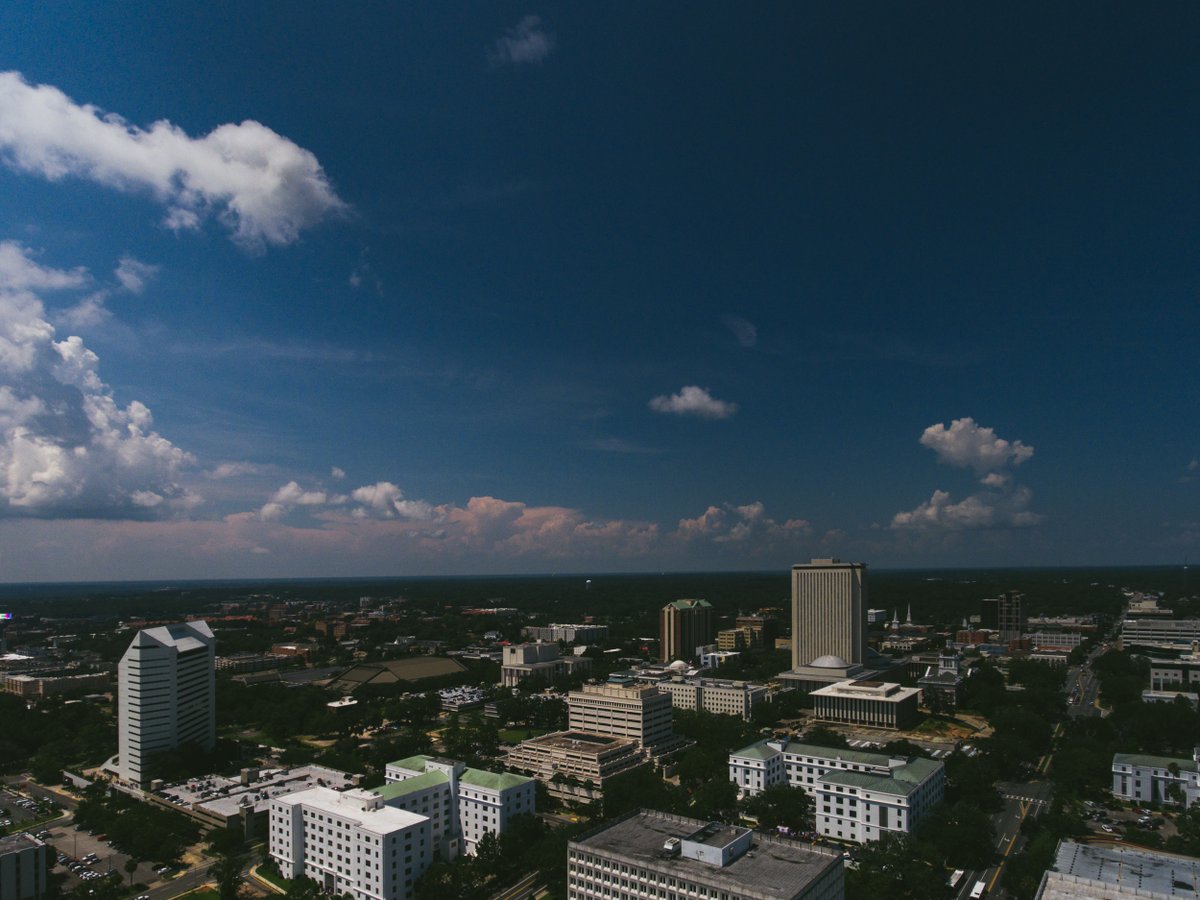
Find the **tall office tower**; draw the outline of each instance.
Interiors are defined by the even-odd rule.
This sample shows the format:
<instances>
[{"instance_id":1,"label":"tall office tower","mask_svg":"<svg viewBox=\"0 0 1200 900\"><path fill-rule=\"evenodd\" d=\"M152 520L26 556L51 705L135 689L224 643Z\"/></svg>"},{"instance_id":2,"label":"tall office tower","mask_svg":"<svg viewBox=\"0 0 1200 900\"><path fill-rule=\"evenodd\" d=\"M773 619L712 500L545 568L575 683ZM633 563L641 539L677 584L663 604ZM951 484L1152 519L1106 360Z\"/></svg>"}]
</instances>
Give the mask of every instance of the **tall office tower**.
<instances>
[{"instance_id":1,"label":"tall office tower","mask_svg":"<svg viewBox=\"0 0 1200 900\"><path fill-rule=\"evenodd\" d=\"M190 742L211 750L216 742L215 711L215 637L203 620L146 629L139 631L118 665L118 774L125 781L141 785L150 782L152 755Z\"/></svg>"},{"instance_id":2,"label":"tall office tower","mask_svg":"<svg viewBox=\"0 0 1200 900\"><path fill-rule=\"evenodd\" d=\"M697 647L713 643L715 639L715 625L712 607L706 599L680 599L667 604L660 612L660 660L666 662L676 659L694 659Z\"/></svg>"},{"instance_id":3,"label":"tall office tower","mask_svg":"<svg viewBox=\"0 0 1200 900\"><path fill-rule=\"evenodd\" d=\"M998 629L1001 642L1006 642L1020 639L1024 631L1024 620L1022 614L1022 605L1023 595L1015 591L1009 591L1000 595L998 605Z\"/></svg>"},{"instance_id":4,"label":"tall office tower","mask_svg":"<svg viewBox=\"0 0 1200 900\"><path fill-rule=\"evenodd\" d=\"M867 659L867 584L865 564L844 562L836 559L814 559L808 564L797 564L792 567L792 668L811 665L822 658L835 657L843 666L863 665Z\"/></svg>"},{"instance_id":5,"label":"tall office tower","mask_svg":"<svg viewBox=\"0 0 1200 900\"><path fill-rule=\"evenodd\" d=\"M986 630L998 630L999 626L999 599L993 598L988 598L980 600L979 624L981 629Z\"/></svg>"}]
</instances>

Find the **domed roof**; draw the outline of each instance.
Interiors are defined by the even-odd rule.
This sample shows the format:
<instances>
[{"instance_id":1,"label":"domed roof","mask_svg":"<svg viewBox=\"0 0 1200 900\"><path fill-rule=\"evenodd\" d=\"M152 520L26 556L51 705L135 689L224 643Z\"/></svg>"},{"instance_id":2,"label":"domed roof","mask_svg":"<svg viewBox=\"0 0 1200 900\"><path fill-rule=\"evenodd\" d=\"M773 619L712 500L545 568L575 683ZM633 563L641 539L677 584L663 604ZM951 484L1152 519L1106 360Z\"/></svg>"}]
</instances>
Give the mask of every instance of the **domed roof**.
<instances>
[{"instance_id":1,"label":"domed roof","mask_svg":"<svg viewBox=\"0 0 1200 900\"><path fill-rule=\"evenodd\" d=\"M677 671L687 671L690 667L684 660L677 660L669 664L668 668Z\"/></svg>"},{"instance_id":2,"label":"domed roof","mask_svg":"<svg viewBox=\"0 0 1200 900\"><path fill-rule=\"evenodd\" d=\"M810 663L810 667L823 668L847 668L849 664L845 660L838 656L834 655L824 655L814 660Z\"/></svg>"}]
</instances>

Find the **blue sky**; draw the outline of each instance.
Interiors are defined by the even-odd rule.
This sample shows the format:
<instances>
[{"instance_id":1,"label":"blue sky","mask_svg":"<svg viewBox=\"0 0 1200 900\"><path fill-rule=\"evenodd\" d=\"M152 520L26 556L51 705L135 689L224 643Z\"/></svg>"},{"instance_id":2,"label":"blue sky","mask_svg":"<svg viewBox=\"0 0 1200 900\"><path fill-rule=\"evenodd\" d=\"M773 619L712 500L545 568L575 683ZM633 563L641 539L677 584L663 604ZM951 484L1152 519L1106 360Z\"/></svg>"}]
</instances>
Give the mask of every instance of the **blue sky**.
<instances>
[{"instance_id":1,"label":"blue sky","mask_svg":"<svg viewBox=\"0 0 1200 900\"><path fill-rule=\"evenodd\" d=\"M815 5L469 4L8 4L0 7L0 504L0 564L6 580L781 568L809 556L838 555L888 567L1176 562L1200 554L1200 463L1196 371L1200 14L1192 4Z\"/></svg>"}]
</instances>

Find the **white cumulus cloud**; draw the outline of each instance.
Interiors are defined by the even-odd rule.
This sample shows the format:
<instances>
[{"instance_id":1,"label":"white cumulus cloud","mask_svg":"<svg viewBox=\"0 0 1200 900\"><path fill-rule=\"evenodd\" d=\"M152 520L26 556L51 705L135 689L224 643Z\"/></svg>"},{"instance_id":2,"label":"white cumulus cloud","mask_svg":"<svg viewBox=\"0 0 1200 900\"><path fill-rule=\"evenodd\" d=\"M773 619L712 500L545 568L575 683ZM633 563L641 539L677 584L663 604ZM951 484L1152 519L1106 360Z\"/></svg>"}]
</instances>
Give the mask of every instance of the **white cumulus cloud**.
<instances>
[{"instance_id":1,"label":"white cumulus cloud","mask_svg":"<svg viewBox=\"0 0 1200 900\"><path fill-rule=\"evenodd\" d=\"M921 444L935 452L940 462L957 467L972 469L981 476L1012 466L1017 466L1031 458L1035 449L1019 441L1009 441L998 437L992 428L979 426L971 416L953 420L948 429L941 422L927 427L919 440Z\"/></svg>"},{"instance_id":2,"label":"white cumulus cloud","mask_svg":"<svg viewBox=\"0 0 1200 900\"><path fill-rule=\"evenodd\" d=\"M373 485L362 486L351 492L350 498L361 505L353 513L359 516L373 516L387 518L399 518L413 520L427 520L433 516L433 506L424 501L406 499L400 488L390 482L380 481Z\"/></svg>"},{"instance_id":3,"label":"white cumulus cloud","mask_svg":"<svg viewBox=\"0 0 1200 900\"><path fill-rule=\"evenodd\" d=\"M517 25L507 30L493 45L488 55L489 63L494 67L534 63L540 63L553 51L556 41L555 36L544 28L540 17L533 15L524 17Z\"/></svg>"},{"instance_id":4,"label":"white cumulus cloud","mask_svg":"<svg viewBox=\"0 0 1200 900\"><path fill-rule=\"evenodd\" d=\"M1009 492L980 492L953 503L950 493L936 489L931 498L910 511L896 513L890 527L899 530L946 530L957 531L983 529L1029 527L1039 523L1043 517L1029 509L1033 494L1027 487L1021 487Z\"/></svg>"},{"instance_id":5,"label":"white cumulus cloud","mask_svg":"<svg viewBox=\"0 0 1200 900\"><path fill-rule=\"evenodd\" d=\"M121 407L98 374L99 359L77 335L58 340L39 294L76 290L91 282L84 269L62 270L42 266L24 246L12 241L0 242L0 400L0 515L87 518L141 518L190 509L200 500L179 484L180 471L194 462L191 456L154 431L150 410L137 400Z\"/></svg>"},{"instance_id":6,"label":"white cumulus cloud","mask_svg":"<svg viewBox=\"0 0 1200 900\"><path fill-rule=\"evenodd\" d=\"M143 128L89 104L78 104L54 86L28 84L19 72L0 72L0 156L10 167L55 181L72 176L124 191L147 191L168 207L163 223L175 230L197 229L206 215L214 215L231 232L233 240L248 251L259 252L266 246L293 243L303 230L347 208L337 195L314 154L254 120L221 125L203 137L193 137L164 119Z\"/></svg>"},{"instance_id":7,"label":"white cumulus cloud","mask_svg":"<svg viewBox=\"0 0 1200 900\"><path fill-rule=\"evenodd\" d=\"M707 389L692 385L682 388L677 394L656 396L649 401L649 408L660 413L711 419L726 419L735 414L738 408L736 403L720 400L713 397Z\"/></svg>"}]
</instances>

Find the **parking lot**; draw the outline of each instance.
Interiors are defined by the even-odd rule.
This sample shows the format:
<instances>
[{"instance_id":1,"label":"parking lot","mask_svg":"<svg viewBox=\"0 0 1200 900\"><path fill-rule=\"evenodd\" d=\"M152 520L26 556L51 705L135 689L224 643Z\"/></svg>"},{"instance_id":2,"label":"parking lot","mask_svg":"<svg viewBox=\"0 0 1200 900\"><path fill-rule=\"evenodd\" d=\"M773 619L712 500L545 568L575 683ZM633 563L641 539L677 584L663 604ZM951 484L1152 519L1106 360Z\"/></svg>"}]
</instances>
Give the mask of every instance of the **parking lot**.
<instances>
[{"instance_id":1,"label":"parking lot","mask_svg":"<svg viewBox=\"0 0 1200 900\"><path fill-rule=\"evenodd\" d=\"M57 807L49 804L39 804L32 800L9 790L5 789L0 792L0 831L23 831L30 823L43 820L58 811Z\"/></svg>"},{"instance_id":2,"label":"parking lot","mask_svg":"<svg viewBox=\"0 0 1200 900\"><path fill-rule=\"evenodd\" d=\"M67 887L74 887L77 883L90 879L84 872L94 872L103 875L111 871L116 873L124 884L129 884L129 875L124 869L124 865L129 857L119 852L108 844L102 835L93 835L70 824L50 827L46 842L55 848L60 857L66 856L66 861L60 860L60 871L65 871L68 875ZM132 877L135 884L150 885L161 879L149 862L140 862Z\"/></svg>"}]
</instances>

